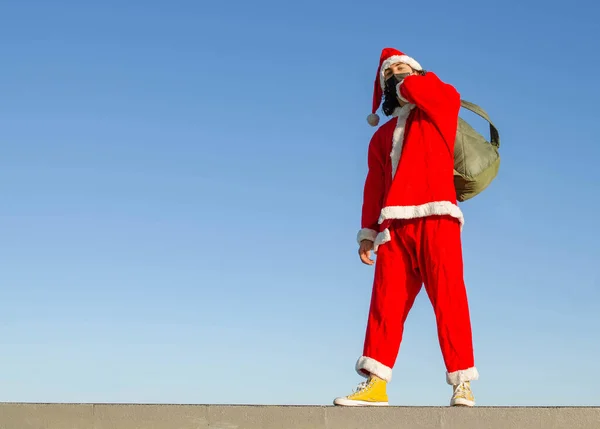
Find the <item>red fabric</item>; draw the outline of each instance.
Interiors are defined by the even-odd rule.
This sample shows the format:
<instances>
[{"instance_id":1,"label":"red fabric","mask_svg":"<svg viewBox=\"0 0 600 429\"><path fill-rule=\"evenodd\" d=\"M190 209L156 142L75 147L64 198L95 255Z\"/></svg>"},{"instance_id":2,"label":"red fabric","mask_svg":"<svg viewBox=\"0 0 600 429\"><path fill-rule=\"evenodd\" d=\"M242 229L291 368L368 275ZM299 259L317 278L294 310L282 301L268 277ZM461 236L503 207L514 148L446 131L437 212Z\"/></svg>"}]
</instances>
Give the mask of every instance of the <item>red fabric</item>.
<instances>
[{"instance_id":1,"label":"red fabric","mask_svg":"<svg viewBox=\"0 0 600 429\"><path fill-rule=\"evenodd\" d=\"M429 72L425 75L409 75L399 87L399 95L415 106L406 121L402 152L395 177L392 179L392 168L390 155L394 132L399 119L393 118L375 132L370 142L368 152L368 171L364 188L361 227L382 231L387 225L378 225L381 210L385 207L396 206L408 207L408 213L400 217L411 218L410 207L432 202L446 201L456 206L456 197L453 174L454 160L454 149L460 106L460 95L454 87L441 81L435 73Z\"/></svg>"},{"instance_id":2,"label":"red fabric","mask_svg":"<svg viewBox=\"0 0 600 429\"><path fill-rule=\"evenodd\" d=\"M373 97L372 108L372 113L375 115L381 104L383 93L380 83L379 76L377 76L377 78L374 83Z\"/></svg>"},{"instance_id":3,"label":"red fabric","mask_svg":"<svg viewBox=\"0 0 600 429\"><path fill-rule=\"evenodd\" d=\"M374 134L369 144L367 161L368 167L368 172L366 177L364 186L362 211L361 228L367 228L379 231L379 226L378 221L383 204L385 195L390 187L391 181L391 164L389 155L392 147L392 136L398 119L394 119L381 126Z\"/></svg>"},{"instance_id":4,"label":"red fabric","mask_svg":"<svg viewBox=\"0 0 600 429\"><path fill-rule=\"evenodd\" d=\"M363 356L371 358L390 368L394 366L402 339L404 324L413 303L423 284L435 311L439 340L447 371L452 372L474 367L471 325L466 290L463 278L463 265L459 222L450 216L434 216L418 219L395 221L390 225L391 241L379 249L376 265L374 281Z\"/></svg>"},{"instance_id":5,"label":"red fabric","mask_svg":"<svg viewBox=\"0 0 600 429\"><path fill-rule=\"evenodd\" d=\"M406 78L400 88L400 93L408 102L417 106L407 120L403 151L398 168L398 172L388 194L386 201L386 206L407 205L417 205L435 201L445 201L456 202L456 196L453 177L454 159L454 150L460 106L460 95L451 85L443 83L434 73L429 73L424 76L413 75Z\"/></svg>"}]
</instances>

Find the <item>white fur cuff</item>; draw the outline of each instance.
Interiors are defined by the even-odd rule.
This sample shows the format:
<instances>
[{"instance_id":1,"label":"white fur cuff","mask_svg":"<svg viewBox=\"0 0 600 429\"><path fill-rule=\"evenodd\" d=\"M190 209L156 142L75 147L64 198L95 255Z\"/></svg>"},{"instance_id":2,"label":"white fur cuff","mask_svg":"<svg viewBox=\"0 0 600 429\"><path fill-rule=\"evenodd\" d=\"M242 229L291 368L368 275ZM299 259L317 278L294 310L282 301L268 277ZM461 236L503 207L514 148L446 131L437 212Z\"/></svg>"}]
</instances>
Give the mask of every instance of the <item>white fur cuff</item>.
<instances>
[{"instance_id":1,"label":"white fur cuff","mask_svg":"<svg viewBox=\"0 0 600 429\"><path fill-rule=\"evenodd\" d=\"M374 245L374 250L377 254L378 247L383 244L390 241L391 239L391 235L389 229L386 228L385 230L378 234L375 240Z\"/></svg>"},{"instance_id":2,"label":"white fur cuff","mask_svg":"<svg viewBox=\"0 0 600 429\"><path fill-rule=\"evenodd\" d=\"M356 364L356 370L358 374L366 378L369 376L362 371L363 370L380 378L386 381L386 382L390 382L392 378L392 369L386 366L371 358L365 356L361 356L358 360Z\"/></svg>"},{"instance_id":3,"label":"white fur cuff","mask_svg":"<svg viewBox=\"0 0 600 429\"><path fill-rule=\"evenodd\" d=\"M465 370L461 370L446 374L446 380L448 384L453 385L458 385L463 382L475 380L478 380L479 376L478 371L476 367L472 367Z\"/></svg>"},{"instance_id":4,"label":"white fur cuff","mask_svg":"<svg viewBox=\"0 0 600 429\"><path fill-rule=\"evenodd\" d=\"M378 232L375 230L367 228L360 229L357 235L357 242L360 244L362 240L369 240L374 242L376 239Z\"/></svg>"},{"instance_id":5,"label":"white fur cuff","mask_svg":"<svg viewBox=\"0 0 600 429\"><path fill-rule=\"evenodd\" d=\"M409 103L409 101L402 96L401 93L400 89L403 82L400 82L396 87L396 93L399 99L407 103Z\"/></svg>"}]
</instances>

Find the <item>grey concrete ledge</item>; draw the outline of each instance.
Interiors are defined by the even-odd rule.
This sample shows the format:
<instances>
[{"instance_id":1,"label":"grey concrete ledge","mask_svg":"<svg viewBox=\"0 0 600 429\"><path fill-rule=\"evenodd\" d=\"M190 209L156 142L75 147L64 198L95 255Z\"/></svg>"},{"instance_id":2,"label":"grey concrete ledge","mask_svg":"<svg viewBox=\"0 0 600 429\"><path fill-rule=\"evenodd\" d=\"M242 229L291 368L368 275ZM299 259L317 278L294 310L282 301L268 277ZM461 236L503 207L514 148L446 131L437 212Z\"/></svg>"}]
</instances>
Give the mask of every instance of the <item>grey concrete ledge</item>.
<instances>
[{"instance_id":1,"label":"grey concrete ledge","mask_svg":"<svg viewBox=\"0 0 600 429\"><path fill-rule=\"evenodd\" d=\"M600 407L476 407L472 408L422 407L349 408L309 406L271 406L251 405L247 406L203 405L105 404L52 404L30 403L0 403L0 429L389 429L396 428L421 429L600 429Z\"/></svg>"}]
</instances>

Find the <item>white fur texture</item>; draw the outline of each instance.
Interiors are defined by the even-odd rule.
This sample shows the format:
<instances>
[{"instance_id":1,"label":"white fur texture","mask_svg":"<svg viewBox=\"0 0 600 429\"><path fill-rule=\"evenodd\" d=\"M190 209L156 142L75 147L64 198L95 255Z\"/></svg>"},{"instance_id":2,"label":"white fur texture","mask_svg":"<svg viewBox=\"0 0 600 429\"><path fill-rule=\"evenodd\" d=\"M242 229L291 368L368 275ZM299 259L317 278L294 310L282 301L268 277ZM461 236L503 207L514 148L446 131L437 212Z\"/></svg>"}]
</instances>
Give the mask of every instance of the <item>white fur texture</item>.
<instances>
[{"instance_id":1,"label":"white fur texture","mask_svg":"<svg viewBox=\"0 0 600 429\"><path fill-rule=\"evenodd\" d=\"M476 367L472 367L465 370L461 370L446 374L446 380L449 385L458 385L463 382L475 380L478 380L479 376L478 371Z\"/></svg>"},{"instance_id":2,"label":"white fur texture","mask_svg":"<svg viewBox=\"0 0 600 429\"><path fill-rule=\"evenodd\" d=\"M417 61L410 57L406 55L394 55L385 60L382 64L380 72L380 83L382 90L385 89L385 79L384 75L385 71L393 64L398 63L403 63L408 65L416 70L422 70L421 65Z\"/></svg>"},{"instance_id":3,"label":"white fur texture","mask_svg":"<svg viewBox=\"0 0 600 429\"><path fill-rule=\"evenodd\" d=\"M357 373L363 377L368 378L361 370L365 370L369 373L373 374L389 383L392 378L392 369L371 358L365 356L361 356L358 360L356 364L356 369Z\"/></svg>"},{"instance_id":4,"label":"white fur texture","mask_svg":"<svg viewBox=\"0 0 600 429\"><path fill-rule=\"evenodd\" d=\"M377 234L376 238L374 242L374 252L377 253L378 248L380 245L385 243L391 240L391 235L389 229L386 228L386 229L378 234Z\"/></svg>"},{"instance_id":5,"label":"white fur texture","mask_svg":"<svg viewBox=\"0 0 600 429\"><path fill-rule=\"evenodd\" d=\"M397 108L394 112L394 116L397 116L397 123L393 135L393 141L390 155L392 164L392 178L395 176L397 169L402 150L406 123L408 117L411 111L415 106L410 104L407 104L400 108Z\"/></svg>"},{"instance_id":6,"label":"white fur texture","mask_svg":"<svg viewBox=\"0 0 600 429\"><path fill-rule=\"evenodd\" d=\"M399 99L407 103L409 103L409 101L402 96L401 93L400 89L403 82L400 82L396 87L396 94Z\"/></svg>"},{"instance_id":7,"label":"white fur texture","mask_svg":"<svg viewBox=\"0 0 600 429\"><path fill-rule=\"evenodd\" d=\"M367 228L360 229L357 235L357 242L360 244L361 241L366 239L375 242L378 232L375 230Z\"/></svg>"},{"instance_id":8,"label":"white fur texture","mask_svg":"<svg viewBox=\"0 0 600 429\"><path fill-rule=\"evenodd\" d=\"M458 206L448 201L438 201L436 202L431 202L416 206L392 206L384 207L381 211L379 222L380 224L387 219L410 219L436 215L449 215L459 220L462 228L464 224L464 218L462 212Z\"/></svg>"},{"instance_id":9,"label":"white fur texture","mask_svg":"<svg viewBox=\"0 0 600 429\"><path fill-rule=\"evenodd\" d=\"M375 114L372 113L367 116L367 121L369 124L370 125L374 127L378 125L380 120L380 119L379 115Z\"/></svg>"}]
</instances>

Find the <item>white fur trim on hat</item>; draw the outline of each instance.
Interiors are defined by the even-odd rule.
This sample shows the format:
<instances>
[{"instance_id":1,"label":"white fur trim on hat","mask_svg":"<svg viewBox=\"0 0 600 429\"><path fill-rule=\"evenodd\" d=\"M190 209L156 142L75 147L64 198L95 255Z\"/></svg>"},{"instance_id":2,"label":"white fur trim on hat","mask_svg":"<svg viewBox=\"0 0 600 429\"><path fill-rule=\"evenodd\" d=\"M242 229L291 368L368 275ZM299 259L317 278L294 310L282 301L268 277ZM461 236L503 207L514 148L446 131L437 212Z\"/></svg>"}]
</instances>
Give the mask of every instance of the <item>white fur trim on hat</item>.
<instances>
[{"instance_id":1,"label":"white fur trim on hat","mask_svg":"<svg viewBox=\"0 0 600 429\"><path fill-rule=\"evenodd\" d=\"M408 65L415 70L421 71L422 69L421 65L413 58L406 55L395 55L390 57L383 62L381 66L380 75L380 84L382 89L385 89L385 80L384 76L385 70L389 68L392 64L399 63L403 63Z\"/></svg>"},{"instance_id":2,"label":"white fur trim on hat","mask_svg":"<svg viewBox=\"0 0 600 429\"><path fill-rule=\"evenodd\" d=\"M367 116L367 121L370 125L374 127L378 125L379 123L380 118L379 115L372 113Z\"/></svg>"}]
</instances>

